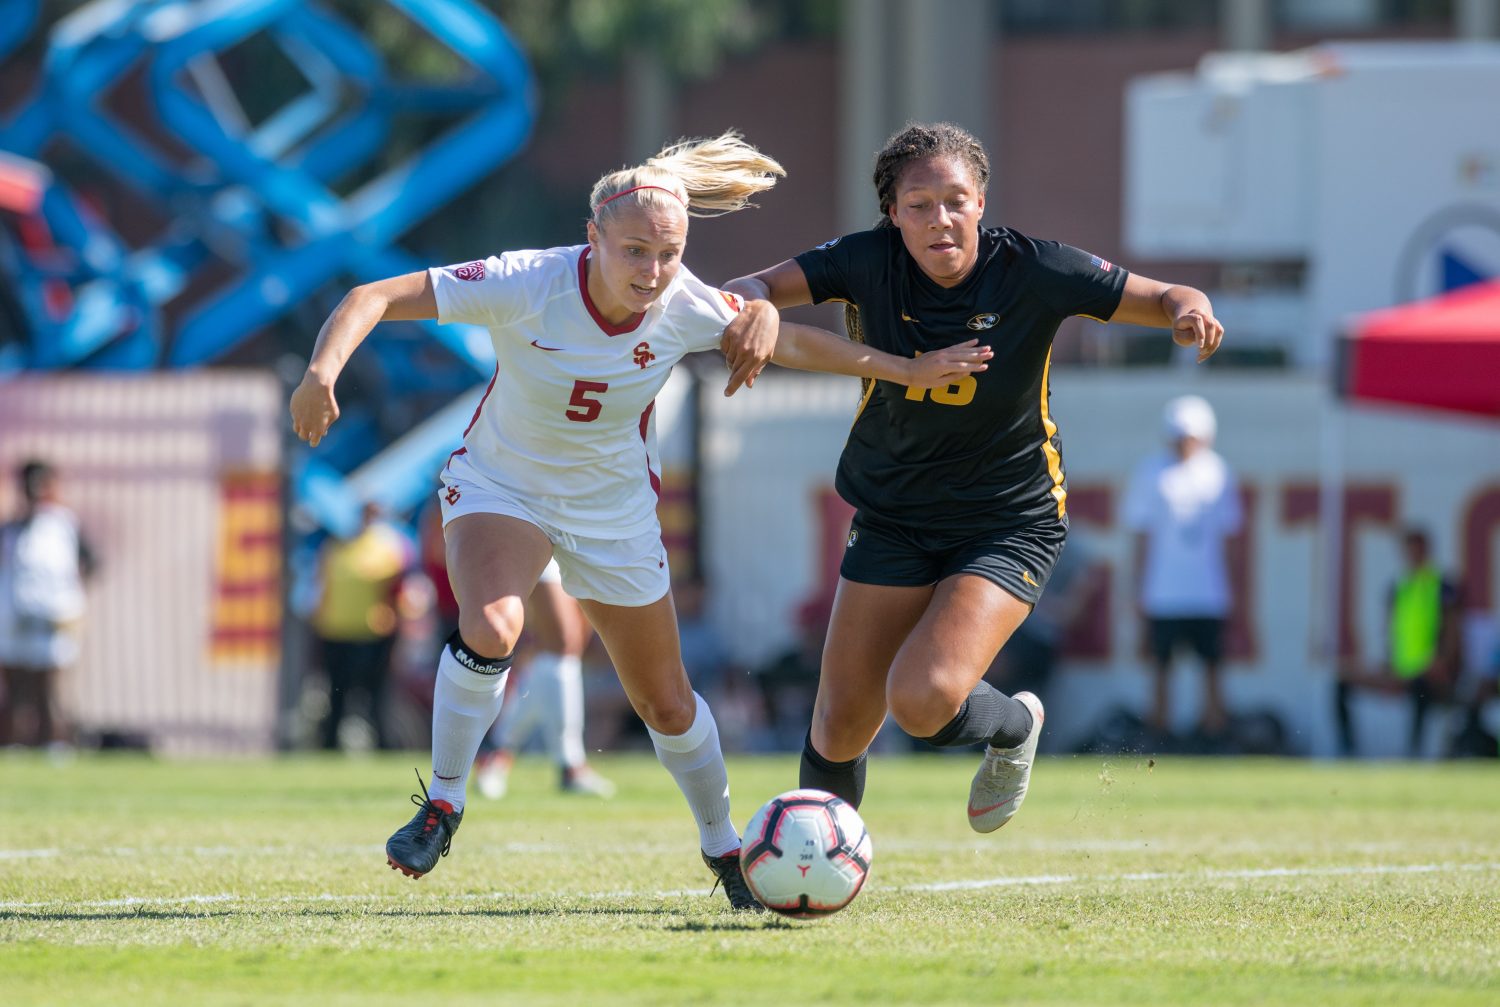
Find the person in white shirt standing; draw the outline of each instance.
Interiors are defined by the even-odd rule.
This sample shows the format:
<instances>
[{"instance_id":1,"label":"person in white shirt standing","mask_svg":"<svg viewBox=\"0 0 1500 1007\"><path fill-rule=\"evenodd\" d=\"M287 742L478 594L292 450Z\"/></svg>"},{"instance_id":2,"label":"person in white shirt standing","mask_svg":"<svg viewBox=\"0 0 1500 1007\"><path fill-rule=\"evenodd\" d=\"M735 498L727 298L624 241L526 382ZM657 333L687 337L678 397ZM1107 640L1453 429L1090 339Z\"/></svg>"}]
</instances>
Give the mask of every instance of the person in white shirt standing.
<instances>
[{"instance_id":1,"label":"person in white shirt standing","mask_svg":"<svg viewBox=\"0 0 1500 1007\"><path fill-rule=\"evenodd\" d=\"M1158 733L1170 730L1170 669L1175 654L1184 647L1196 652L1202 663L1205 680L1199 731L1206 737L1220 736L1228 724L1219 675L1223 652L1223 637L1232 602L1227 547L1242 525L1242 509L1237 481L1225 462L1213 449L1217 420L1211 405L1201 397L1190 395L1173 399L1165 408L1163 422L1168 448L1145 459L1135 471L1125 499L1124 522L1136 535L1137 606L1147 629L1155 674L1154 701L1149 723Z\"/></svg>"},{"instance_id":2,"label":"person in white shirt standing","mask_svg":"<svg viewBox=\"0 0 1500 1007\"><path fill-rule=\"evenodd\" d=\"M325 323L290 407L296 433L315 447L339 413L333 385L351 353L380 320L432 319L488 325L497 357L496 371L458 449L444 468L440 493L448 568L459 606L459 626L440 656L433 712L432 788L412 797L420 810L386 845L391 867L420 878L445 854L462 819L465 787L481 739L499 713L514 646L522 630L525 600L554 556L566 592L579 600L608 652L631 704L646 724L659 758L686 797L699 828L702 855L735 909L760 910L738 869L739 837L730 817L727 776L713 716L683 671L668 569L656 513L659 473L652 403L676 362L687 353L723 347L731 369L726 395L749 384L772 357L787 365L932 387L983 367L984 354L972 343L915 359L896 358L804 326L744 324L775 311L704 284L682 264L689 216L738 211L785 172L731 131L713 139L675 144L638 166L604 175L592 188L586 245L514 252L371 283L351 291Z\"/></svg>"},{"instance_id":3,"label":"person in white shirt standing","mask_svg":"<svg viewBox=\"0 0 1500 1007\"><path fill-rule=\"evenodd\" d=\"M76 662L79 651L79 631L86 609L84 582L96 565L73 512L60 501L56 469L38 459L23 463L18 473L24 508L17 518L0 526L0 667L4 674L5 698L0 707L0 743L29 742L40 746L66 741L67 732L56 709L57 680L61 671ZM20 724L31 721L30 732L22 731Z\"/></svg>"}]
</instances>

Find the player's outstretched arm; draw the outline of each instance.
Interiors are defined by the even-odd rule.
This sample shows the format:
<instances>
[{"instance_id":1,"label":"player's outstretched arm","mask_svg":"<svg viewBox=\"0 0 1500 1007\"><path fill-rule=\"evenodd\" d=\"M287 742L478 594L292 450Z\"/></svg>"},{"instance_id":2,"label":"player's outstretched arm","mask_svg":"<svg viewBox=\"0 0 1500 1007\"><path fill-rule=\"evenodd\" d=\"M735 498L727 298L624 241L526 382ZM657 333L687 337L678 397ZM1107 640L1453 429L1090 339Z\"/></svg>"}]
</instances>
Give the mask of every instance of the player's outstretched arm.
<instances>
[{"instance_id":1,"label":"player's outstretched arm","mask_svg":"<svg viewBox=\"0 0 1500 1007\"><path fill-rule=\"evenodd\" d=\"M722 288L742 297L746 304L745 310L726 328L721 346L732 372L724 393L731 396L740 386L753 387L754 381L769 360L775 359L776 343L781 331L778 308L811 303L811 294L801 267L793 260L788 260L750 276L737 278Z\"/></svg>"},{"instance_id":2,"label":"player's outstretched arm","mask_svg":"<svg viewBox=\"0 0 1500 1007\"><path fill-rule=\"evenodd\" d=\"M1170 328L1174 342L1181 346L1198 346L1198 363L1207 360L1220 346L1223 336L1223 327L1214 316L1210 300L1201 290L1181 285L1172 285L1132 273L1127 278L1119 306L1110 320L1148 326Z\"/></svg>"},{"instance_id":3,"label":"player's outstretched arm","mask_svg":"<svg viewBox=\"0 0 1500 1007\"><path fill-rule=\"evenodd\" d=\"M871 378L919 388L943 387L967 375L984 371L993 354L990 347L978 345L977 339L912 358L905 358L869 347L820 328L782 321L773 362L790 368Z\"/></svg>"},{"instance_id":4,"label":"player's outstretched arm","mask_svg":"<svg viewBox=\"0 0 1500 1007\"><path fill-rule=\"evenodd\" d=\"M306 373L289 401L293 427L298 437L315 447L339 415L334 389L338 377L351 355L379 321L433 319L437 317L436 301L428 273L421 271L355 287L340 301L319 332Z\"/></svg>"}]
</instances>

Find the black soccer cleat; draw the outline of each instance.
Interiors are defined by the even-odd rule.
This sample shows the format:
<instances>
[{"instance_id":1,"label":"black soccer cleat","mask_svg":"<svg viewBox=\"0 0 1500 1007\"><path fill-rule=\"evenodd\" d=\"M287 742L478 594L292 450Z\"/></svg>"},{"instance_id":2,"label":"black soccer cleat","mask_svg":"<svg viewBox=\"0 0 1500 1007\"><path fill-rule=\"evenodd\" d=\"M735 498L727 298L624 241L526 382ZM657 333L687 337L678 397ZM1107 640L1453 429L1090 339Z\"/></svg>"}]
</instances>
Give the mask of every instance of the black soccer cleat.
<instances>
[{"instance_id":1,"label":"black soccer cleat","mask_svg":"<svg viewBox=\"0 0 1500 1007\"><path fill-rule=\"evenodd\" d=\"M431 801L418 771L418 780L421 793L411 795L411 801L419 807L418 813L405 825L396 831L387 842L386 849L389 866L414 879L419 879L435 867L439 859L449 853L452 837L462 822L463 812L453 810L448 801Z\"/></svg>"},{"instance_id":2,"label":"black soccer cleat","mask_svg":"<svg viewBox=\"0 0 1500 1007\"><path fill-rule=\"evenodd\" d=\"M733 910L742 911L764 912L764 907L751 892L744 878L740 862L740 850L736 850L715 858L703 851L703 860L716 877L715 891L722 885Z\"/></svg>"}]
</instances>

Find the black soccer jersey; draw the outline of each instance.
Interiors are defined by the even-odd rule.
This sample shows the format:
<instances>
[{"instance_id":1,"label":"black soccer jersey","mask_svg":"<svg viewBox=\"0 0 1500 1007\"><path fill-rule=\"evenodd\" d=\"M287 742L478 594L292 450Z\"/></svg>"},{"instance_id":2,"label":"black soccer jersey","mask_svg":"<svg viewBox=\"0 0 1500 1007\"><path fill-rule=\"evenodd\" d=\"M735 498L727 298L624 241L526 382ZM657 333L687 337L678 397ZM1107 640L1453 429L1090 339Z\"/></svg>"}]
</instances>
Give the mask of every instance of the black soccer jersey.
<instances>
[{"instance_id":1,"label":"black soccer jersey","mask_svg":"<svg viewBox=\"0 0 1500 1007\"><path fill-rule=\"evenodd\" d=\"M977 338L995 351L987 370L938 389L913 389L882 381L873 382L861 404L837 469L836 490L867 517L939 531L1011 527L1066 517L1066 486L1057 427L1050 417L1048 375L1051 344L1061 320L1075 314L1108 321L1120 303L1126 271L1069 245L1033 239L1006 228L981 229L977 267L957 286L945 289L928 278L907 252L898 229L880 228L839 238L797 256L815 303L839 299L859 307L866 344L906 358Z\"/></svg>"}]
</instances>

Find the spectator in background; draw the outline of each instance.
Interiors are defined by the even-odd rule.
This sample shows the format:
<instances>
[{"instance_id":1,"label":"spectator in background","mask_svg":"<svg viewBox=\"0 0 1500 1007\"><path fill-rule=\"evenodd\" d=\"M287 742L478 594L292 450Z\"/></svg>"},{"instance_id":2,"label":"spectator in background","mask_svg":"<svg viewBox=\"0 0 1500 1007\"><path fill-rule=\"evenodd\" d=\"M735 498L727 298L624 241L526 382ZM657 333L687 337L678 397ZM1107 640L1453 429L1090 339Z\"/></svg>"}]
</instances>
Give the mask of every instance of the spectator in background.
<instances>
[{"instance_id":1,"label":"spectator in background","mask_svg":"<svg viewBox=\"0 0 1500 1007\"><path fill-rule=\"evenodd\" d=\"M399 623L398 596L405 576L413 564L413 548L407 536L382 518L379 506L368 501L362 509L360 530L348 539L330 538L323 547L319 559L320 601L312 619L329 688L328 712L319 730L323 749L339 750L339 728L349 707L351 694L362 698L379 747L389 747L382 715L382 700Z\"/></svg>"},{"instance_id":2,"label":"spectator in background","mask_svg":"<svg viewBox=\"0 0 1500 1007\"><path fill-rule=\"evenodd\" d=\"M984 679L1007 694L1029 691L1041 698L1045 707L1051 679L1066 640L1066 634L1108 573L1091 546L1087 536L1076 527L1070 529L1068 543L1059 556L1046 590L1033 608L1031 615L1020 625L992 663Z\"/></svg>"},{"instance_id":3,"label":"spectator in background","mask_svg":"<svg viewBox=\"0 0 1500 1007\"><path fill-rule=\"evenodd\" d=\"M517 752L535 734L559 771L559 787L563 792L609 799L617 787L587 763L584 742L584 708L582 659L593 632L579 603L563 590L559 565L553 559L544 570L524 608L529 652L507 684L507 696L498 718L488 735L489 750L481 749L474 772L477 789L487 799L501 799L507 791L509 775Z\"/></svg>"},{"instance_id":4,"label":"spectator in background","mask_svg":"<svg viewBox=\"0 0 1500 1007\"><path fill-rule=\"evenodd\" d=\"M1500 758L1500 741L1495 733L1487 729L1485 723L1485 710L1488 705L1500 698L1500 652L1486 655L1487 659L1476 669L1461 697L1463 702L1463 724L1450 740L1446 753L1449 758Z\"/></svg>"},{"instance_id":5,"label":"spectator in background","mask_svg":"<svg viewBox=\"0 0 1500 1007\"><path fill-rule=\"evenodd\" d=\"M1413 709L1407 747L1412 758L1420 754L1425 715L1431 703L1451 700L1461 667L1461 618L1458 588L1443 575L1431 558L1430 539L1422 529L1407 528L1402 537L1405 569L1388 590L1385 664L1364 670L1352 663L1341 667L1335 695L1341 753L1349 757L1357 752L1350 710L1350 696L1355 689L1408 694Z\"/></svg>"},{"instance_id":6,"label":"spectator in background","mask_svg":"<svg viewBox=\"0 0 1500 1007\"><path fill-rule=\"evenodd\" d=\"M693 576L673 585L673 593L676 603L683 661L690 680L702 695L717 696L730 691L734 669L723 636L710 618L707 609L708 587L702 579Z\"/></svg>"},{"instance_id":7,"label":"spectator in background","mask_svg":"<svg viewBox=\"0 0 1500 1007\"><path fill-rule=\"evenodd\" d=\"M766 735L765 747L777 750L796 750L801 742L805 724L810 716L818 687L824 646L832 614L832 597L809 598L796 610L797 636L791 646L765 664L753 669L752 674L760 690Z\"/></svg>"},{"instance_id":8,"label":"spectator in background","mask_svg":"<svg viewBox=\"0 0 1500 1007\"><path fill-rule=\"evenodd\" d=\"M1171 400L1163 413L1166 448L1143 460L1134 473L1124 502L1124 524L1135 533L1136 606L1146 628L1154 674L1154 699L1148 723L1156 732L1168 733L1171 721L1170 672L1174 656L1185 647L1201 659L1204 677L1204 699L1198 728L1204 737L1215 738L1223 735L1228 721L1219 680L1224 632L1232 604L1227 546L1240 530L1243 518L1238 486L1232 471L1213 449L1217 420L1209 402L1192 394Z\"/></svg>"},{"instance_id":9,"label":"spectator in background","mask_svg":"<svg viewBox=\"0 0 1500 1007\"><path fill-rule=\"evenodd\" d=\"M86 608L84 584L96 565L73 512L60 502L57 472L46 462L31 459L23 464L18 473L23 504L20 516L0 526L0 666L4 675L4 703L0 710L0 742L42 745L67 742L69 734L57 710L57 681L61 672L76 661L79 651L78 633Z\"/></svg>"},{"instance_id":10,"label":"spectator in background","mask_svg":"<svg viewBox=\"0 0 1500 1007\"><path fill-rule=\"evenodd\" d=\"M722 744L726 751L743 751L750 747L752 733L761 726L761 698L749 688L750 682L745 670L732 657L728 642L710 615L710 587L701 577L694 575L672 586L677 605L683 662L690 679L701 694L712 697L711 706L720 711L719 724Z\"/></svg>"},{"instance_id":11,"label":"spectator in background","mask_svg":"<svg viewBox=\"0 0 1500 1007\"><path fill-rule=\"evenodd\" d=\"M448 575L440 506L435 501L425 508L419 517L418 544L421 569L433 585L433 611L437 624L434 634L439 649L458 627L459 608L457 599Z\"/></svg>"}]
</instances>

